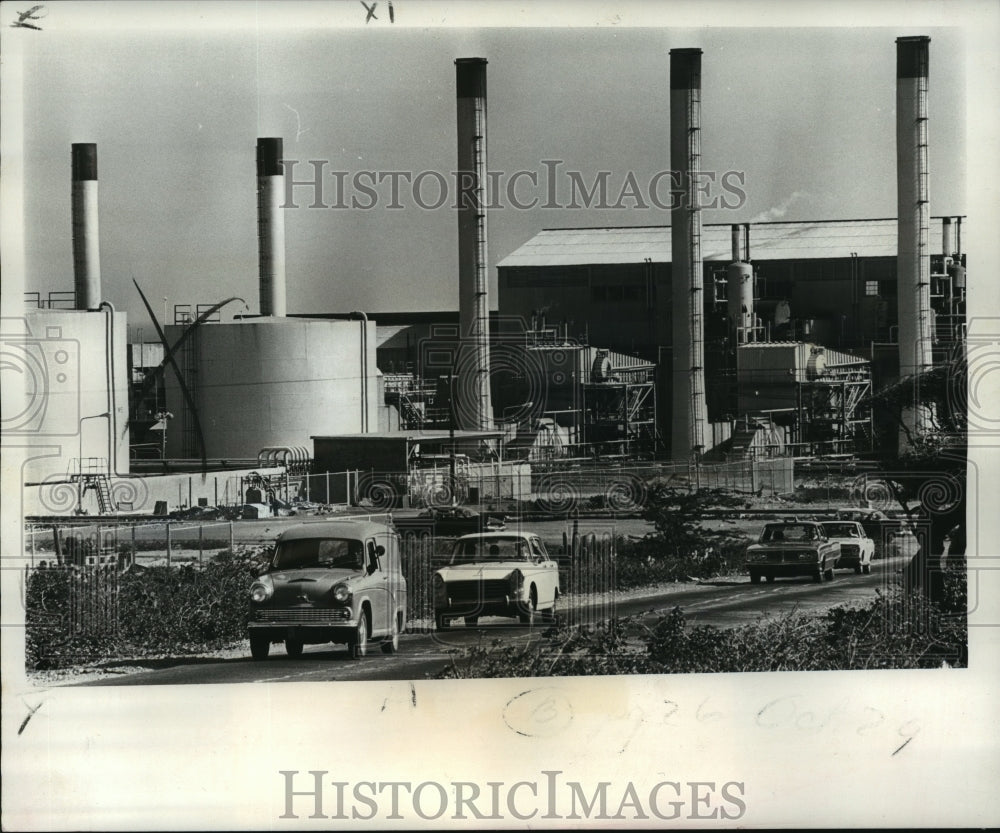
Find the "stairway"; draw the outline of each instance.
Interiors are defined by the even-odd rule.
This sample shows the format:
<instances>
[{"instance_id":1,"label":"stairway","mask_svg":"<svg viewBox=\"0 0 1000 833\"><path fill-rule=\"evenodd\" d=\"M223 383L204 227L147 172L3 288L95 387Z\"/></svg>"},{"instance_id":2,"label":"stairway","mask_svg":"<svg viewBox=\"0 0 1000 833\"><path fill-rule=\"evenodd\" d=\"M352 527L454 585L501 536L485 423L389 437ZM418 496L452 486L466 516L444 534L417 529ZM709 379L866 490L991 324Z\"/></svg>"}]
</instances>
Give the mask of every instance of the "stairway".
<instances>
[{"instance_id":1,"label":"stairway","mask_svg":"<svg viewBox=\"0 0 1000 833\"><path fill-rule=\"evenodd\" d=\"M734 432L730 439L730 447L728 453L729 460L742 460L748 457L754 440L760 427L755 424L749 426L743 422Z\"/></svg>"}]
</instances>

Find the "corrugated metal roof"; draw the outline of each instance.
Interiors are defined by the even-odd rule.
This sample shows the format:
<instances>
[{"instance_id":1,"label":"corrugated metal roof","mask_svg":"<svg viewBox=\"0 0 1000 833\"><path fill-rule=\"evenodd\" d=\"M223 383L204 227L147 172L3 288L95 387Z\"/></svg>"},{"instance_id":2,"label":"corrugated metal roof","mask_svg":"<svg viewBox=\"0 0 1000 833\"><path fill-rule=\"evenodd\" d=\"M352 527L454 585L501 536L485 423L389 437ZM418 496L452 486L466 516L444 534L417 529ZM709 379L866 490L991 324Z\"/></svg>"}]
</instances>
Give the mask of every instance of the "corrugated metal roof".
<instances>
[{"instance_id":1,"label":"corrugated metal roof","mask_svg":"<svg viewBox=\"0 0 1000 833\"><path fill-rule=\"evenodd\" d=\"M545 229L500 262L498 267L537 266L558 266L641 263L648 259L655 263L668 263L671 259L671 230L669 226L643 227L558 229ZM809 222L750 223L750 253L753 261L813 258L844 258L855 252L862 257L895 257L897 244L897 220L880 219ZM702 227L702 260L729 262L731 258L731 224L710 224ZM930 225L931 253L937 253L941 250L942 218L932 218ZM963 216L962 223L964 233L967 222Z\"/></svg>"}]
</instances>

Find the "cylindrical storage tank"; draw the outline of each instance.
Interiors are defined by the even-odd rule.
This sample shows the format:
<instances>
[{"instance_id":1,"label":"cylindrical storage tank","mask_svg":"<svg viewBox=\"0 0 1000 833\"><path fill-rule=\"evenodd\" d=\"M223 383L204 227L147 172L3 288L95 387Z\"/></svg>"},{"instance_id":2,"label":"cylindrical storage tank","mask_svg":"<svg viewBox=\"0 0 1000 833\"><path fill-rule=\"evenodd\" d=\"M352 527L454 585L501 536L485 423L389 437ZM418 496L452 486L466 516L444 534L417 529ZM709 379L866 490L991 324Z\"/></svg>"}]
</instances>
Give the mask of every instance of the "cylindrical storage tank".
<instances>
[{"instance_id":1,"label":"cylindrical storage tank","mask_svg":"<svg viewBox=\"0 0 1000 833\"><path fill-rule=\"evenodd\" d=\"M820 347L813 347L807 360L805 373L807 380L815 380L826 374L826 358L824 348Z\"/></svg>"},{"instance_id":2,"label":"cylindrical storage tank","mask_svg":"<svg viewBox=\"0 0 1000 833\"><path fill-rule=\"evenodd\" d=\"M71 200L75 301L75 309L80 310L97 310L101 302L101 278L98 209L97 144L89 143L74 143L71 150L72 186Z\"/></svg>"},{"instance_id":3,"label":"cylindrical storage tank","mask_svg":"<svg viewBox=\"0 0 1000 833\"><path fill-rule=\"evenodd\" d=\"M261 449L274 446L312 446L311 436L362 433L378 424L378 372L376 368L376 327L362 320L317 320L273 317L199 326L176 357L193 396L208 458L255 458ZM197 458L200 454L194 415L188 408L173 374L167 374L166 407L175 415L168 430L167 447L168 457ZM172 344L182 335L183 327L166 327L167 340Z\"/></svg>"},{"instance_id":4,"label":"cylindrical storage tank","mask_svg":"<svg viewBox=\"0 0 1000 833\"><path fill-rule=\"evenodd\" d=\"M670 167L676 179L677 192L671 211L671 274L673 307L672 330L672 409L671 456L676 460L687 460L705 451L708 425L704 370L703 272L701 238L702 223L697 180L701 166L701 48L670 50Z\"/></svg>"},{"instance_id":5,"label":"cylindrical storage tank","mask_svg":"<svg viewBox=\"0 0 1000 833\"><path fill-rule=\"evenodd\" d=\"M744 343L752 340L752 331L754 315L753 273L751 264L735 262L728 265L727 270L727 309L730 322L735 329L738 343Z\"/></svg>"},{"instance_id":6,"label":"cylindrical storage tank","mask_svg":"<svg viewBox=\"0 0 1000 833\"><path fill-rule=\"evenodd\" d=\"M283 155L283 142L281 138L258 138L257 143L258 229L259 261L259 298L261 316L284 317L286 312L285 243L283 206L285 191L282 161Z\"/></svg>"},{"instance_id":7,"label":"cylindrical storage tank","mask_svg":"<svg viewBox=\"0 0 1000 833\"><path fill-rule=\"evenodd\" d=\"M954 262L949 266L949 274L952 279L952 286L956 289L964 289L966 285L965 276L966 269L960 263Z\"/></svg>"},{"instance_id":8,"label":"cylindrical storage tank","mask_svg":"<svg viewBox=\"0 0 1000 833\"><path fill-rule=\"evenodd\" d=\"M487 113L486 60L482 58L456 59L457 149L458 194L459 308L461 346L455 370L455 415L460 428L472 430L489 430L492 426L492 409L490 383L489 289L487 231Z\"/></svg>"}]
</instances>

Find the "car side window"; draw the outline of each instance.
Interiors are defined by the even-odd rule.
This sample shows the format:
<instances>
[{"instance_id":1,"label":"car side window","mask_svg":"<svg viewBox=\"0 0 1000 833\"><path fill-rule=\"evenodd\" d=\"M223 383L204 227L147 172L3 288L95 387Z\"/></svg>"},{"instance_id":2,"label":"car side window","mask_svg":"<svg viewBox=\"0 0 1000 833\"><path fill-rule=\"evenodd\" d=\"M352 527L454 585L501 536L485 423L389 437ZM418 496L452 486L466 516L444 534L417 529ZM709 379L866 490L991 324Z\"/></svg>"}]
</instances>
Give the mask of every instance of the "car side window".
<instances>
[{"instance_id":1,"label":"car side window","mask_svg":"<svg viewBox=\"0 0 1000 833\"><path fill-rule=\"evenodd\" d=\"M373 574L379 569L378 558L376 552L376 544L374 539L368 539L366 543L366 556L367 574Z\"/></svg>"},{"instance_id":2,"label":"car side window","mask_svg":"<svg viewBox=\"0 0 1000 833\"><path fill-rule=\"evenodd\" d=\"M535 538L529 539L532 559L537 561L544 560L545 554L542 550L539 544L539 539Z\"/></svg>"}]
</instances>

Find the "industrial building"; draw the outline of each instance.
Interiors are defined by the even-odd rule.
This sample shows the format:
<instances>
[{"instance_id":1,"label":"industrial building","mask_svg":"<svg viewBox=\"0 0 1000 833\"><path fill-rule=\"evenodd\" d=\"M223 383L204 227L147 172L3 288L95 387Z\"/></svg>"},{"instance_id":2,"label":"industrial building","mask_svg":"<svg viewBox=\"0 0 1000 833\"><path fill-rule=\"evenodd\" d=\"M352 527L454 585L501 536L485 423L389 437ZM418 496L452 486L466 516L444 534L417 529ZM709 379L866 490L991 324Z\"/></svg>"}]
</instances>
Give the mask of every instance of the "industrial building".
<instances>
[{"instance_id":1,"label":"industrial building","mask_svg":"<svg viewBox=\"0 0 1000 833\"><path fill-rule=\"evenodd\" d=\"M667 226L545 229L498 262L497 308L488 295L486 59L470 58L455 61L457 168L462 187L457 219L459 309L440 313L288 313L286 302L283 147L281 138L257 139L258 311L223 324L217 313L224 301L177 307L155 346L136 344L126 357L127 321L101 298L95 145L72 146L74 280L72 310L38 309L27 316L23 361L38 367L34 398L23 419L26 433L42 424L46 435L79 438L79 456L59 454L31 461L28 482L60 478L95 491L101 511L110 511L109 478L128 475L130 458L157 458L165 470L222 468L262 461L320 475L355 470L354 497L364 490L356 472L376 470L371 454L388 448L401 465L400 500L434 490L417 482L460 454L469 465L491 467L495 484L519 466L615 459L670 458L677 461L866 453L896 437L872 418L871 393L950 357L965 337L965 217L930 215L927 95L929 38L897 39L897 218L703 225L694 186L702 155L700 49L675 49L670 52L670 162L680 189ZM924 407L905 413L903 425L918 432L931 423Z\"/></svg>"}]
</instances>

